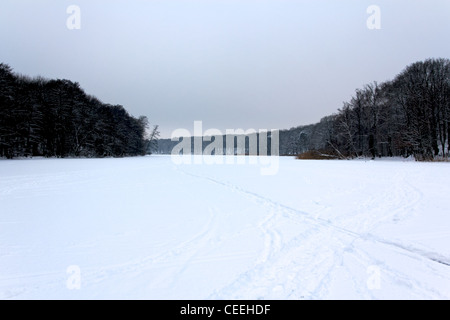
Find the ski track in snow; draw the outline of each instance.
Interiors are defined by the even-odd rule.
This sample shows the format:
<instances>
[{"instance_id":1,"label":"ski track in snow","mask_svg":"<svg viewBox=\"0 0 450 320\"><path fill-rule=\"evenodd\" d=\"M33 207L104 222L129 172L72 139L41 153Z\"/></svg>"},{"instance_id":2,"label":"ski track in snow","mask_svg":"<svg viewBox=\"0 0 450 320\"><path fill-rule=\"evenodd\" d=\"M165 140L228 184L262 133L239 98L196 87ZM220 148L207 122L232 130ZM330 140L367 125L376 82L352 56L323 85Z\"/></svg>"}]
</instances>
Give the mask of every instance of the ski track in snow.
<instances>
[{"instance_id":1,"label":"ski track in snow","mask_svg":"<svg viewBox=\"0 0 450 320\"><path fill-rule=\"evenodd\" d=\"M109 265L99 268L87 268L83 269L83 282L93 285L100 283L106 279L114 278L123 274L141 274L150 270L167 269L171 269L171 272L167 276L158 278L154 284L164 283L169 285L175 283L189 265L194 264L222 261L226 262L235 259L239 259L250 255L250 252L243 251L230 254L218 254L204 258L200 258L196 257L197 251L210 241L213 235L216 215L214 213L214 208L210 208L210 219L206 222L201 230L191 238L180 243L168 251L156 255L152 255L129 261L125 263ZM0 299L10 299L21 294L39 290L43 287L56 289L61 286L61 283L65 283L67 276L58 272L42 273L23 275L19 275L15 279L23 281L29 279L35 280L33 286L18 287L15 293L7 293L0 297ZM15 278L10 277L2 280L11 280ZM0 286L2 279L0 275Z\"/></svg>"},{"instance_id":2,"label":"ski track in snow","mask_svg":"<svg viewBox=\"0 0 450 320\"><path fill-rule=\"evenodd\" d=\"M228 189L233 192L237 192L264 207L270 213L260 222L259 227L264 236L264 249L254 268L242 274L226 287L215 292L210 298L215 299L227 298L238 299L244 299L249 296L255 296L261 299L283 299L286 295L292 299L317 298L327 291L330 280L330 276L335 268L342 265L343 256L350 255L356 259L361 266L379 265L394 282L405 280L411 286L417 289L425 290L425 294L430 298L446 298L442 294L416 281L412 280L400 270L391 268L387 265L374 260L361 249L354 251L355 241L369 241L389 249L401 249L402 253L421 257L446 266L450 266L450 259L437 253L424 251L420 249L383 239L369 232L362 233L342 227L303 211L297 210L235 185L215 178L193 174L182 170L182 173L196 178L203 179ZM419 190L406 181L404 174L397 174L396 181L395 195L390 193L385 195L394 199L402 205L376 221L372 221L372 229L387 219L398 221L405 218L404 213L412 210L421 199L422 195ZM299 235L288 243L283 243L281 232L277 231L277 226L283 219L309 224L308 231ZM349 277L353 282L353 286L359 293L361 297L373 299L372 290L366 289L352 277L352 271L346 268ZM340 234L333 239L333 248L323 248L324 243L330 244L330 231ZM325 275L322 279L304 277L304 275L320 274ZM371 207L381 199L370 199ZM285 276L286 270L289 275L285 278L280 279L278 275ZM364 224L367 224L367 216L363 216ZM308 252L301 252L304 247L308 248Z\"/></svg>"},{"instance_id":3,"label":"ski track in snow","mask_svg":"<svg viewBox=\"0 0 450 320\"><path fill-rule=\"evenodd\" d=\"M329 219L321 217L321 210L333 210L330 206L318 204L322 209L306 212L242 187L237 183L203 173L188 172L185 167L171 166L176 175L211 184L254 204L258 207L260 216L255 226L261 236L262 248L251 264L220 286L198 298L221 299L306 299L341 298L339 289L346 288L350 298L379 299L379 291L368 288L368 267L375 266L381 270L382 286L392 289L392 298L398 298L395 291L410 292L407 298L449 299L450 292L434 286L427 281L428 276L450 284L450 258L441 253L398 240L385 238L377 234L377 230L386 224L398 223L415 216L424 196L421 190L409 182L407 170L397 170L390 186L384 191L370 194L352 211L347 214ZM152 288L175 287L189 277L192 266L222 263L255 257L255 252L248 249L236 250L225 253L218 251L203 252L209 246L222 243L235 235L226 233L226 240L216 236L222 222L217 219L226 213L216 206L209 206L207 219L203 220L197 232L183 240L170 244L166 242L147 244L143 243L141 253L134 258L118 263L111 263L100 266L96 265L83 268L83 283L90 288L101 287L107 281L123 279L123 275L140 278L146 274L159 272L159 276L148 278L146 285ZM35 197L57 195L63 187L79 188L90 183L104 183L104 177L93 175L89 171L78 170L74 173L35 174L32 179L26 176L10 176L0 180L0 197L14 196L19 200L31 191ZM0 274L0 299L14 299L26 296L39 296L39 292L57 292L67 279L67 273L50 270L46 272L35 272ZM33 246L20 245L8 246L0 244L0 262L11 255L32 257L39 254ZM89 252L95 249L96 241L76 242L65 249ZM442 231L417 234L416 239L448 238L449 233ZM16 221L0 221L0 228L29 223L20 219ZM357 193L362 186L356 187L351 191ZM407 268L409 261L413 267Z\"/></svg>"}]
</instances>

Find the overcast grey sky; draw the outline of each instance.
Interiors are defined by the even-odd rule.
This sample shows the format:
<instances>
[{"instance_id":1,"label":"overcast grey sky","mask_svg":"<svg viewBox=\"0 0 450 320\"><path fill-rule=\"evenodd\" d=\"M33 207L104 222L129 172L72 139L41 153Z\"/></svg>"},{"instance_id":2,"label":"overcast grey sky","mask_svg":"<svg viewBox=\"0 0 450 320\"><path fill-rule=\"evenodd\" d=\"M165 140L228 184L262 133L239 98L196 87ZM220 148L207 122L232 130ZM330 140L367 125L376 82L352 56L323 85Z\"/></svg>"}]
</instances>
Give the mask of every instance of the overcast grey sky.
<instances>
[{"instance_id":1,"label":"overcast grey sky","mask_svg":"<svg viewBox=\"0 0 450 320\"><path fill-rule=\"evenodd\" d=\"M163 137L168 137L175 128L193 129L193 120L203 120L203 128L234 129L286 128L316 122L340 108L351 96L355 89L373 81L381 82L392 78L410 63L432 57L450 57L450 0L370 0L311 0L307 1L257 0L152 1L134 0L0 0L0 61L9 64L16 72L32 76L40 75L49 78L65 78L79 82L86 92L96 96L105 103L122 104L133 116L146 115L152 124L159 124ZM81 10L81 30L69 30L66 26L68 5L78 5ZM378 5L381 10L381 30L369 30L366 25L368 5Z\"/></svg>"}]
</instances>

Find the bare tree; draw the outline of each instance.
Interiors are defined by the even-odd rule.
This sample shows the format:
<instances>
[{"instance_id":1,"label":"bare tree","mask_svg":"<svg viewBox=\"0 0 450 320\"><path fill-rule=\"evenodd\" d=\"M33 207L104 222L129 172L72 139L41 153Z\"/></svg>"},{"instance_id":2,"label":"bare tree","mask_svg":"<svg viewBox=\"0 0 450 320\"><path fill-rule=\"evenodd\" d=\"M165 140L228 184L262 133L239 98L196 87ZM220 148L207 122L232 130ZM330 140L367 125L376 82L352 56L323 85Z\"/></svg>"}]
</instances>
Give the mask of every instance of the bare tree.
<instances>
[{"instance_id":1,"label":"bare tree","mask_svg":"<svg viewBox=\"0 0 450 320\"><path fill-rule=\"evenodd\" d=\"M158 141L160 136L159 127L158 125L154 125L154 126L149 136L148 143L147 151L150 155L151 154L158 149Z\"/></svg>"}]
</instances>

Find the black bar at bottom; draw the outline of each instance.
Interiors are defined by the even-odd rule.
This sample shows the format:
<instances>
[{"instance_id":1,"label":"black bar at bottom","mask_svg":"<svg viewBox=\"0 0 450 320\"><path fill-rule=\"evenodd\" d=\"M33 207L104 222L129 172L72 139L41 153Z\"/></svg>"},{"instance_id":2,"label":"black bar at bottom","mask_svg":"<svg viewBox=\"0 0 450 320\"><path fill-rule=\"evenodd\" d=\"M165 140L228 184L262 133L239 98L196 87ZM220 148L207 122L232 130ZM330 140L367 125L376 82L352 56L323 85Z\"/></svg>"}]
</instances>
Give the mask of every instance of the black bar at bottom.
<instances>
[{"instance_id":1,"label":"black bar at bottom","mask_svg":"<svg viewBox=\"0 0 450 320\"><path fill-rule=\"evenodd\" d=\"M363 311L355 312L355 308L351 306L355 301L334 301L278 300L141 300L137 301L125 300L103 300L99 301L93 300L84 300L82 301L60 301L55 303L62 303L59 310L70 313L72 318L80 317L84 319L88 315L95 318L96 311L104 319L108 314L120 319L122 314L126 319L134 318L130 315L144 315L143 319L277 319L297 319L308 318L308 315L314 315L314 318L331 315L334 320L338 314L351 318L363 319L368 311L372 317L386 317L387 308L374 307L373 303L380 303L380 301L360 301L355 303L366 304ZM43 301L4 301L0 301L0 307L6 314L9 307L12 312L24 311L24 307L20 307L20 303L33 303L29 310L36 315L41 314L45 315L52 311L54 307L47 304L51 300ZM398 315L413 314L415 308L410 306L389 311L389 315ZM416 307L417 303L413 302Z\"/></svg>"}]
</instances>

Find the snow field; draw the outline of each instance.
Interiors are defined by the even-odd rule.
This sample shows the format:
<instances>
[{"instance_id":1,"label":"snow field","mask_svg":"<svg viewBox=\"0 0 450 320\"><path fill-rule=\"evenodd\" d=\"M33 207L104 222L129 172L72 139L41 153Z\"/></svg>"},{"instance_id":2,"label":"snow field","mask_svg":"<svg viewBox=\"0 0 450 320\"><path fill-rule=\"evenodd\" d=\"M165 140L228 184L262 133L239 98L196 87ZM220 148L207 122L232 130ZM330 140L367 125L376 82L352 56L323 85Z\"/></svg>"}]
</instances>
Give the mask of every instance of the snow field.
<instances>
[{"instance_id":1,"label":"snow field","mask_svg":"<svg viewBox=\"0 0 450 320\"><path fill-rule=\"evenodd\" d=\"M396 161L302 161L281 157L277 175L263 176L258 165L174 165L169 155L137 158L113 159L40 159L0 162L0 299L340 299L450 299L450 219L448 205L450 166L446 163L423 163ZM80 275L70 273L70 266L79 267ZM70 286L75 275L79 289Z\"/></svg>"}]
</instances>

